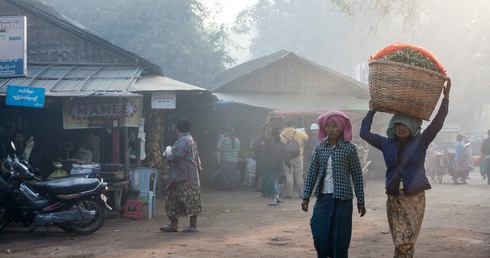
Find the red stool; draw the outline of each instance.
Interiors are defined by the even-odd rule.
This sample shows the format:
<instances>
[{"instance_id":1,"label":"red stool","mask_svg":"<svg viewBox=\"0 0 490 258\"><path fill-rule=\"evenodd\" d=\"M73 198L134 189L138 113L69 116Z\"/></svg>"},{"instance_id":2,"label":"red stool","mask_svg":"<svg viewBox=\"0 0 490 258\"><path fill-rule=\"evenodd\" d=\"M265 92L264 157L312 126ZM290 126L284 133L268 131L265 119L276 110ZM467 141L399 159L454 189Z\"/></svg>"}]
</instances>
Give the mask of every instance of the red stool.
<instances>
[{"instance_id":1,"label":"red stool","mask_svg":"<svg viewBox=\"0 0 490 258\"><path fill-rule=\"evenodd\" d=\"M127 199L125 205L124 214L124 218L128 218L141 219L143 216L143 204L141 200L135 200Z\"/></svg>"}]
</instances>

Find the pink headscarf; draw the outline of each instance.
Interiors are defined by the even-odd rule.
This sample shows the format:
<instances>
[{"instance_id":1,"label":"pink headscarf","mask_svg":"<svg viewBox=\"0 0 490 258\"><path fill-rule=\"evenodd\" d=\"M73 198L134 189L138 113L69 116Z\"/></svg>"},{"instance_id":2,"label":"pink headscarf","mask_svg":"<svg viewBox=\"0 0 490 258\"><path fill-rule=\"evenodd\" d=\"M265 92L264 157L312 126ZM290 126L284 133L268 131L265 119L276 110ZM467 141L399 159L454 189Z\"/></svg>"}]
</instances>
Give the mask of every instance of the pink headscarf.
<instances>
[{"instance_id":1,"label":"pink headscarf","mask_svg":"<svg viewBox=\"0 0 490 258\"><path fill-rule=\"evenodd\" d=\"M329 135L324 130L325 125L330 122L334 122L339 128L343 133L343 137L344 141L352 141L352 125L350 119L343 112L336 110L332 110L320 115L317 121L320 130L318 130L318 141L323 141Z\"/></svg>"}]
</instances>

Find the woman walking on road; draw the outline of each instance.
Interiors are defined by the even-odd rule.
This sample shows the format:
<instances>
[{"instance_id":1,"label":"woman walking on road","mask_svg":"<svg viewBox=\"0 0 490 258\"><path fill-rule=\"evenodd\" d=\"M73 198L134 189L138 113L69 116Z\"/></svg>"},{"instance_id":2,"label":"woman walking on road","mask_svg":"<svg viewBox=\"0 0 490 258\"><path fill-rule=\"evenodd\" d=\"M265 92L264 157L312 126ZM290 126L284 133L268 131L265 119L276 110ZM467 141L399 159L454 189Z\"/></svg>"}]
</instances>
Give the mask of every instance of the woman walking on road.
<instances>
[{"instance_id":1,"label":"woman walking on road","mask_svg":"<svg viewBox=\"0 0 490 258\"><path fill-rule=\"evenodd\" d=\"M284 166L291 167L290 158L285 145L281 140L280 133L281 128L277 127L273 127L270 116L264 125L261 126L260 131L260 136L265 145L261 164L263 167L264 178L266 182L266 187L265 191L267 195L272 197L272 199L268 206L277 206L277 204L281 202L279 199L279 188L278 183L279 175Z\"/></svg>"},{"instance_id":2,"label":"woman walking on road","mask_svg":"<svg viewBox=\"0 0 490 258\"><path fill-rule=\"evenodd\" d=\"M388 221L395 249L393 257L413 257L415 251L414 247L420 230L424 215L426 202L425 191L431 188L424 166L427 148L441 129L448 113L449 97L451 81L448 77L443 92L444 97L438 112L428 127L420 134L422 121L418 118L401 113L395 114L390 121L387 130L387 137L371 133L371 127L374 115L378 108L369 102L369 111L361 123L360 136L374 147L382 151L387 168L385 186L388 199L386 205Z\"/></svg>"},{"instance_id":3,"label":"woman walking on road","mask_svg":"<svg viewBox=\"0 0 490 258\"><path fill-rule=\"evenodd\" d=\"M306 181L303 194L302 209L307 213L309 202L314 186L317 185L315 193L316 199L310 223L314 244L318 257L324 257L339 258L348 257L348 251L351 239L352 229L353 200L353 184L357 200L357 208L362 218L366 212L364 204L363 177L358 154L355 146L352 142L352 126L349 118L343 113L339 111L330 111L318 117L318 141L313 154Z\"/></svg>"}]
</instances>

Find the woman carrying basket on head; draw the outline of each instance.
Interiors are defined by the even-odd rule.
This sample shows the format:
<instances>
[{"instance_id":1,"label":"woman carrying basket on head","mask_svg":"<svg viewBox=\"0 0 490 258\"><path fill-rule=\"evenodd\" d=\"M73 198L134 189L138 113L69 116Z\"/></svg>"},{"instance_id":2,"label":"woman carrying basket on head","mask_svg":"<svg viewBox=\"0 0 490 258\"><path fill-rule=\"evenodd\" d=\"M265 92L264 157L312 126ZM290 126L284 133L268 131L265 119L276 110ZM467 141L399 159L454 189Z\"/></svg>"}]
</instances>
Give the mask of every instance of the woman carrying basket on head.
<instances>
[{"instance_id":1,"label":"woman carrying basket on head","mask_svg":"<svg viewBox=\"0 0 490 258\"><path fill-rule=\"evenodd\" d=\"M370 132L374 114L379 110L370 100L369 111L361 124L360 136L374 147L382 151L387 168L385 184L387 199L386 208L388 221L395 249L394 257L414 257L414 246L420 230L425 210L425 190L431 188L424 166L426 150L441 129L448 113L449 95L452 81L448 77L443 92L444 97L437 114L431 123L424 131L420 133L422 119L400 113L395 114L388 124L387 137L376 134Z\"/></svg>"}]
</instances>

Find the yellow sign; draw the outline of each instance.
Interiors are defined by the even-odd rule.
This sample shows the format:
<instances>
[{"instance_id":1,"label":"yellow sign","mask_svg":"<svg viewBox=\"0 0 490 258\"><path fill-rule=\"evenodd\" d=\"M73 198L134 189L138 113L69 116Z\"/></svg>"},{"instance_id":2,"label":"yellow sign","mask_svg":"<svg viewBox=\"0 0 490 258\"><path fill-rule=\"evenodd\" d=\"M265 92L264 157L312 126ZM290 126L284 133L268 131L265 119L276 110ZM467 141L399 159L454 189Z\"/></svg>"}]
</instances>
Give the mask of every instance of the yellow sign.
<instances>
[{"instance_id":1,"label":"yellow sign","mask_svg":"<svg viewBox=\"0 0 490 258\"><path fill-rule=\"evenodd\" d=\"M86 98L63 98L63 123L64 129L104 128L113 127L139 127L141 115L141 97L122 98L106 97L91 97Z\"/></svg>"}]
</instances>

